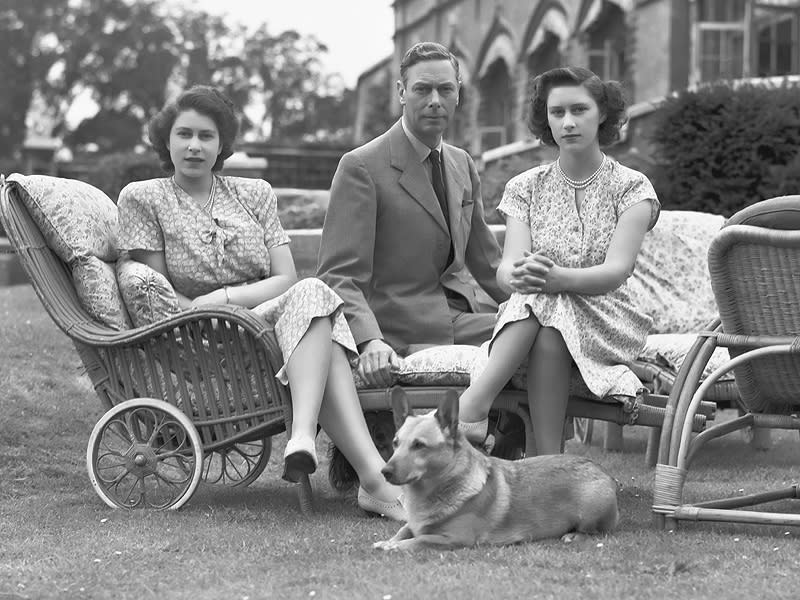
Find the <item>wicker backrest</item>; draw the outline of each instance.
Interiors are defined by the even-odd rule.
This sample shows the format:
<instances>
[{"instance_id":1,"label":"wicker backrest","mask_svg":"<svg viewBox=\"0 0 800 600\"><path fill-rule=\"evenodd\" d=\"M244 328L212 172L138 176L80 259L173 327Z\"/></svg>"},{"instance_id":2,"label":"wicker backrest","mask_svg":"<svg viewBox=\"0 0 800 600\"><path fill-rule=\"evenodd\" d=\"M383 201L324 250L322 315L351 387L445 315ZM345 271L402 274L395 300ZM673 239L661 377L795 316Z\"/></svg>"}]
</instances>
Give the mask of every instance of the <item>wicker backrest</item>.
<instances>
[{"instance_id":1,"label":"wicker backrest","mask_svg":"<svg viewBox=\"0 0 800 600\"><path fill-rule=\"evenodd\" d=\"M83 307L76 294L70 269L51 249L12 186L4 185L0 197L0 219L25 271L43 305L56 324L71 338L99 397L106 408L132 398L159 398L181 408L196 424L206 451L235 441L274 434L282 430L290 401L287 389L278 383L274 376L281 365L280 353L271 330L250 311L241 307L227 307L182 313L162 323L127 331L117 331L94 320Z\"/></svg>"},{"instance_id":2,"label":"wicker backrest","mask_svg":"<svg viewBox=\"0 0 800 600\"><path fill-rule=\"evenodd\" d=\"M800 230L777 229L770 227L741 224L736 214L714 239L709 249L709 267L713 289L720 313L724 333L748 336L764 341L771 337L800 336ZM800 405L800 355L759 357L734 369L736 383L745 406L755 412L784 412ZM768 200L747 208L748 222L759 222L753 216L761 211L771 216L766 224L787 223L776 214L776 209L781 206L788 209L787 219L800 210L800 195ZM731 356L738 356L743 350L731 350Z\"/></svg>"}]
</instances>

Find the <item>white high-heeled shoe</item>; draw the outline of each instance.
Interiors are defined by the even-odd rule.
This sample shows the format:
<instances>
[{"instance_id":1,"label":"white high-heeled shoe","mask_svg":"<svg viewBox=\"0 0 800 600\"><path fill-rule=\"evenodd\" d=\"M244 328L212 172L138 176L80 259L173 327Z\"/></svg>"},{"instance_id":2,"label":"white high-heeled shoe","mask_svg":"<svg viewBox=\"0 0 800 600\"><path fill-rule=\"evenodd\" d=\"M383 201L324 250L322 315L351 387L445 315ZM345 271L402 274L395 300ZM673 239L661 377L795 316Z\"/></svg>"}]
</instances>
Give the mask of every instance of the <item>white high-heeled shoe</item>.
<instances>
[{"instance_id":1,"label":"white high-heeled shoe","mask_svg":"<svg viewBox=\"0 0 800 600\"><path fill-rule=\"evenodd\" d=\"M293 483L297 483L303 475L311 474L315 472L318 465L318 460L316 455L315 440L308 436L295 436L288 440L284 453L284 471L282 477L285 480Z\"/></svg>"}]
</instances>

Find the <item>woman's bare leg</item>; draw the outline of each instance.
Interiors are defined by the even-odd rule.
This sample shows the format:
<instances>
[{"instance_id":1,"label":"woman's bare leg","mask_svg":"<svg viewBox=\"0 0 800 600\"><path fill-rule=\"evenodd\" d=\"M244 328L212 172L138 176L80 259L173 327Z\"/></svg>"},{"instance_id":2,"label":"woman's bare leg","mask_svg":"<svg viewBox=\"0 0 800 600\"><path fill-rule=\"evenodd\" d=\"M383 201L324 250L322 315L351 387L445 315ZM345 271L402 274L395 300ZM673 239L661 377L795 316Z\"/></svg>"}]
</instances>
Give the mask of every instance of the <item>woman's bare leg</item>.
<instances>
[{"instance_id":1,"label":"woman's bare leg","mask_svg":"<svg viewBox=\"0 0 800 600\"><path fill-rule=\"evenodd\" d=\"M323 429L351 464L358 475L361 487L381 501L393 502L399 495L401 490L387 482L381 472L385 463L378 451L369 433L353 381L350 366L344 351L340 345L333 343L329 374L324 398L319 415L319 422Z\"/></svg>"},{"instance_id":2,"label":"woman's bare leg","mask_svg":"<svg viewBox=\"0 0 800 600\"><path fill-rule=\"evenodd\" d=\"M560 332L555 328L543 327L539 332L531 349L527 373L527 382L529 406L537 452L538 455L561 453L564 423L566 416L572 361L571 356Z\"/></svg>"},{"instance_id":3,"label":"woman's bare leg","mask_svg":"<svg viewBox=\"0 0 800 600\"><path fill-rule=\"evenodd\" d=\"M468 423L480 421L486 418L496 397L507 383L528 355L541 328L539 322L532 316L527 319L510 323L501 330L492 344L486 368L461 395L459 403L459 420Z\"/></svg>"},{"instance_id":4,"label":"woman's bare leg","mask_svg":"<svg viewBox=\"0 0 800 600\"><path fill-rule=\"evenodd\" d=\"M292 397L292 416L291 437L300 436L309 436L313 439L316 435L316 429L331 362L331 336L332 328L330 320L326 318L317 318L312 320L308 329L295 348L286 365L286 373Z\"/></svg>"}]
</instances>

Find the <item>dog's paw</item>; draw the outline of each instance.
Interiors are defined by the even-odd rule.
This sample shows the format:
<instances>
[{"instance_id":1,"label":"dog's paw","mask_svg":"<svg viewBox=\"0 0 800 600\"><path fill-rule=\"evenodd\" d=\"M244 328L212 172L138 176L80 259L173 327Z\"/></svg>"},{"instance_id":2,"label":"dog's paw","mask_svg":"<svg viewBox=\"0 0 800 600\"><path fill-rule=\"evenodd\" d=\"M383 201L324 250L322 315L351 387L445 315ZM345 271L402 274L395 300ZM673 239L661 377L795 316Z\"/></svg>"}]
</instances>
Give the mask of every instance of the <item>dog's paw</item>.
<instances>
[{"instance_id":1,"label":"dog's paw","mask_svg":"<svg viewBox=\"0 0 800 600\"><path fill-rule=\"evenodd\" d=\"M378 550L389 551L399 549L396 541L390 539L388 540L380 541L373 543L373 548Z\"/></svg>"},{"instance_id":2,"label":"dog's paw","mask_svg":"<svg viewBox=\"0 0 800 600\"><path fill-rule=\"evenodd\" d=\"M578 532L569 532L561 537L561 541L564 543L582 542L588 539L588 537L586 534Z\"/></svg>"}]
</instances>

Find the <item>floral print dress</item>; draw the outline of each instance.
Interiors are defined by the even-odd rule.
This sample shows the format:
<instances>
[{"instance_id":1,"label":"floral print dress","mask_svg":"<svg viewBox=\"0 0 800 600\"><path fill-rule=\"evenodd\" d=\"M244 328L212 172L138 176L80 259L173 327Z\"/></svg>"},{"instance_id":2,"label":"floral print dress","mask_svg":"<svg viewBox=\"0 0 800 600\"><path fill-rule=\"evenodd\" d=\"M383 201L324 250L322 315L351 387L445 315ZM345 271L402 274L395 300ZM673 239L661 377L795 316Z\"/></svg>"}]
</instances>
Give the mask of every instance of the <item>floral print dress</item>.
<instances>
[{"instance_id":1,"label":"floral print dress","mask_svg":"<svg viewBox=\"0 0 800 600\"><path fill-rule=\"evenodd\" d=\"M660 205L652 185L644 175L608 157L597 180L587 188L579 209L576 204L573 189L563 181L554 163L533 168L510 179L497 210L530 226L532 252L540 252L564 267L583 268L603 263L620 215L633 205L643 201L650 201L652 214L648 229L652 229L658 219ZM596 397L617 396L636 396L642 385L627 365L635 359L645 342L653 320L638 307L628 282L604 295L586 295L574 293L536 294L515 293L500 307L492 341L507 324L534 316L542 326L555 328L560 332L587 387Z\"/></svg>"},{"instance_id":2,"label":"floral print dress","mask_svg":"<svg viewBox=\"0 0 800 600\"><path fill-rule=\"evenodd\" d=\"M270 249L290 242L278 219L276 194L265 180L214 175L212 189L207 203L202 207L170 178L154 179L130 183L122 191L119 198L119 250L164 251L169 278L176 291L192 299L225 286L233 286L266 278L270 275ZM252 309L273 327L285 363L276 375L283 384L287 383L285 369L287 361L315 317L330 317L333 328L332 339L344 347L353 361L357 356L356 346L342 310L343 300L319 279L310 278L299 281L285 293Z\"/></svg>"}]
</instances>

